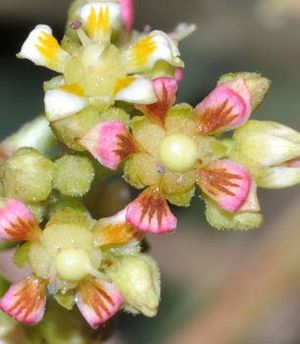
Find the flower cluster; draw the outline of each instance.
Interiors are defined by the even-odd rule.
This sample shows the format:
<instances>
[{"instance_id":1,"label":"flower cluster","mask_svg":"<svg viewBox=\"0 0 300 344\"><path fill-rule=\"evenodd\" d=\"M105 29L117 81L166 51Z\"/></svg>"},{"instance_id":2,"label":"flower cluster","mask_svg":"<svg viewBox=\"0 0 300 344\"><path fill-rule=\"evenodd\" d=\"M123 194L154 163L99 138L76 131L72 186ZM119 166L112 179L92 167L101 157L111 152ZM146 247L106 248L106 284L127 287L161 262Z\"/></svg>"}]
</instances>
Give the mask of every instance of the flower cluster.
<instances>
[{"instance_id":1,"label":"flower cluster","mask_svg":"<svg viewBox=\"0 0 300 344\"><path fill-rule=\"evenodd\" d=\"M251 115L261 103L270 87L270 81L255 73L228 74L221 77L215 89L194 108L186 103L176 105L176 96L184 65L178 49L178 42L193 31L194 25L180 24L170 35L158 30L133 31L134 8L131 0L91 1L74 1L70 9L66 32L61 44L53 37L51 28L40 24L29 34L18 56L55 71L60 74L44 84L45 116L37 118L0 144L1 161L0 206L0 241L17 245L15 260L18 266L30 265L32 273L11 286L0 301L0 309L23 324L37 324L43 317L48 297L52 297L63 307L70 310L76 305L89 325L94 329L105 323L120 310L152 316L156 315L160 299L160 274L155 261L142 250L146 233L160 234L174 232L178 221L167 203L187 208L196 192L206 202L206 217L214 228L240 230L260 227L262 220L256 187L279 188L300 184L300 133L277 123L248 120ZM105 178L120 172L130 186L143 191L115 215L100 219L92 204L103 207L108 200L99 198L97 188Z\"/></svg>"}]
</instances>

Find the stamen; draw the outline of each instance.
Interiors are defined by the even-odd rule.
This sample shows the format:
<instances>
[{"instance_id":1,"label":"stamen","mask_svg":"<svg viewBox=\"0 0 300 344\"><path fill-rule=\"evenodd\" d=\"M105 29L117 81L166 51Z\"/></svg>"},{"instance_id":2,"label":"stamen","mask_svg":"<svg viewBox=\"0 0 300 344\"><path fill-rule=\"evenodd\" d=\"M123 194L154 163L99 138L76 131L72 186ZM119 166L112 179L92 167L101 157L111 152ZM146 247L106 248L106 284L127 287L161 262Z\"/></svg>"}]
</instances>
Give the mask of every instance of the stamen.
<instances>
[{"instance_id":1,"label":"stamen","mask_svg":"<svg viewBox=\"0 0 300 344\"><path fill-rule=\"evenodd\" d=\"M92 40L88 37L81 27L80 25L80 27L76 29L76 32L83 46L87 46L87 45L91 44Z\"/></svg>"}]
</instances>

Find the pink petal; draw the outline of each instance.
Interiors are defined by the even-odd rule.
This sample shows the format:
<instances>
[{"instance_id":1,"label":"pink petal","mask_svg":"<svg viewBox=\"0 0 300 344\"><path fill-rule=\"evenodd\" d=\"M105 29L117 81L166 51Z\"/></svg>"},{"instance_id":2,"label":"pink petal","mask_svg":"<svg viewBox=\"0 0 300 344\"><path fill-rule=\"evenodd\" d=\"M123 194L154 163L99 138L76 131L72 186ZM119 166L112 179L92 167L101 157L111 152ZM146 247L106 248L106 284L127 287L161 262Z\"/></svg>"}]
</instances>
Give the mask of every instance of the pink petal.
<instances>
[{"instance_id":1,"label":"pink petal","mask_svg":"<svg viewBox=\"0 0 300 344\"><path fill-rule=\"evenodd\" d=\"M203 191L205 193L216 202L220 205L219 206L229 212L235 212L240 209L246 200L251 190L251 184L252 180L250 175L244 167L230 160L220 160L210 164L199 171L197 182Z\"/></svg>"},{"instance_id":2,"label":"pink petal","mask_svg":"<svg viewBox=\"0 0 300 344\"><path fill-rule=\"evenodd\" d=\"M243 78L241 77L234 81L222 84L216 87L195 109L199 117L199 134L204 135L217 133L231 130L240 126L246 122L251 114L251 95L247 86Z\"/></svg>"},{"instance_id":3,"label":"pink petal","mask_svg":"<svg viewBox=\"0 0 300 344\"><path fill-rule=\"evenodd\" d=\"M128 205L126 219L129 224L138 229L144 232L148 232L156 234L162 234L175 231L177 225L177 221L176 217L172 214L166 201L159 188L155 187L149 187L144 191L132 202Z\"/></svg>"},{"instance_id":4,"label":"pink petal","mask_svg":"<svg viewBox=\"0 0 300 344\"><path fill-rule=\"evenodd\" d=\"M39 278L32 275L24 279L19 282L13 284L1 300L0 303L0 309L11 317L22 323L29 325L34 325L41 321L43 317L45 311L46 301L46 282Z\"/></svg>"},{"instance_id":5,"label":"pink petal","mask_svg":"<svg viewBox=\"0 0 300 344\"><path fill-rule=\"evenodd\" d=\"M184 78L184 73L183 69L179 68L176 68L175 74L175 78L178 83L182 81Z\"/></svg>"},{"instance_id":6,"label":"pink petal","mask_svg":"<svg viewBox=\"0 0 300 344\"><path fill-rule=\"evenodd\" d=\"M32 241L38 239L41 233L41 230L34 216L31 212L26 205L19 201L14 199L8 199L0 208L0 241Z\"/></svg>"},{"instance_id":7,"label":"pink petal","mask_svg":"<svg viewBox=\"0 0 300 344\"><path fill-rule=\"evenodd\" d=\"M79 139L80 144L86 148L103 166L115 170L123 160L127 158L131 154L137 152L137 145L133 137L124 123L119 121L112 122L107 122L101 123L96 126L85 135Z\"/></svg>"},{"instance_id":8,"label":"pink petal","mask_svg":"<svg viewBox=\"0 0 300 344\"><path fill-rule=\"evenodd\" d=\"M148 105L136 105L136 108L142 112L152 120L163 127L164 125L167 112L174 104L176 100L176 95L178 88L177 82L175 78L167 77L160 77L152 81L158 100L156 103Z\"/></svg>"},{"instance_id":9,"label":"pink petal","mask_svg":"<svg viewBox=\"0 0 300 344\"><path fill-rule=\"evenodd\" d=\"M89 279L82 282L79 287L79 290L76 296L76 302L79 309L83 316L89 324L93 329L97 329L100 325L106 322L117 313L122 306L124 302L123 296L119 292L112 284L107 282L103 280L95 279Z\"/></svg>"},{"instance_id":10,"label":"pink petal","mask_svg":"<svg viewBox=\"0 0 300 344\"><path fill-rule=\"evenodd\" d=\"M120 0L121 6L121 14L123 21L123 22L125 29L129 32L131 32L134 24L135 15L135 11L134 0Z\"/></svg>"}]
</instances>

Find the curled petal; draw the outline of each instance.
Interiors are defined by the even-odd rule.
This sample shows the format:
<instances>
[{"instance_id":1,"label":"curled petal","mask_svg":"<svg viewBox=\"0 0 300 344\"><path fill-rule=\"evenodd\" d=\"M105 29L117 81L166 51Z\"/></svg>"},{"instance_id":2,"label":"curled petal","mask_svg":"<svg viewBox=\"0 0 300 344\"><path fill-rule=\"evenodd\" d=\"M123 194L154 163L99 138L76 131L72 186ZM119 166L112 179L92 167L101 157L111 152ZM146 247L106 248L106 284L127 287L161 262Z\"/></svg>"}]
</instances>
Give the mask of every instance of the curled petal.
<instances>
[{"instance_id":1,"label":"curled petal","mask_svg":"<svg viewBox=\"0 0 300 344\"><path fill-rule=\"evenodd\" d=\"M146 78L134 76L130 76L123 79L121 79L116 83L114 92L115 94L115 99L132 103L139 104L151 104L157 102L157 97L151 80Z\"/></svg>"},{"instance_id":2,"label":"curled petal","mask_svg":"<svg viewBox=\"0 0 300 344\"><path fill-rule=\"evenodd\" d=\"M89 279L84 281L80 284L78 292L75 299L78 307L80 311L86 320L93 329L97 329L100 325L106 322L115 315L122 306L124 302L123 296L119 292L112 284L102 280L96 279Z\"/></svg>"},{"instance_id":3,"label":"curled petal","mask_svg":"<svg viewBox=\"0 0 300 344\"><path fill-rule=\"evenodd\" d=\"M128 64L128 73L137 73L149 70L159 61L165 61L175 67L183 67L184 65L180 58L179 59L180 54L176 42L171 39L168 35L161 31L154 31L149 34L143 36L128 49L125 56L127 60Z\"/></svg>"},{"instance_id":4,"label":"curled petal","mask_svg":"<svg viewBox=\"0 0 300 344\"><path fill-rule=\"evenodd\" d=\"M251 189L251 177L247 170L242 166L230 160L220 160L210 164L199 171L197 182L203 192L215 201L220 207L229 212L236 212L242 207L246 200Z\"/></svg>"},{"instance_id":5,"label":"curled petal","mask_svg":"<svg viewBox=\"0 0 300 344\"><path fill-rule=\"evenodd\" d=\"M37 240L41 234L41 230L34 216L31 212L26 205L19 201L14 199L8 199L0 208L0 241L30 241Z\"/></svg>"},{"instance_id":6,"label":"curled petal","mask_svg":"<svg viewBox=\"0 0 300 344\"><path fill-rule=\"evenodd\" d=\"M80 144L86 148L103 166L112 169L117 169L122 160L124 160L132 154L138 151L137 144L124 123L117 121L113 122L104 122L99 124L81 138L79 140Z\"/></svg>"},{"instance_id":7,"label":"curled petal","mask_svg":"<svg viewBox=\"0 0 300 344\"><path fill-rule=\"evenodd\" d=\"M127 208L126 221L134 227L137 228L143 232L148 232L156 234L163 234L169 232L174 232L177 225L177 221L176 217L172 214L166 201L164 197L159 188L155 187L148 187L145 191L140 194L137 199L130 203Z\"/></svg>"},{"instance_id":8,"label":"curled petal","mask_svg":"<svg viewBox=\"0 0 300 344\"><path fill-rule=\"evenodd\" d=\"M121 15L123 20L123 24L126 30L126 31L131 32L134 24L135 15L135 11L134 0L120 0L121 6Z\"/></svg>"},{"instance_id":9,"label":"curled petal","mask_svg":"<svg viewBox=\"0 0 300 344\"><path fill-rule=\"evenodd\" d=\"M17 56L20 58L28 59L37 65L46 67L55 71L59 72L63 72L65 65L69 58L69 54L62 49L59 44L57 40L52 36L52 30L49 26L45 25L38 25L33 29L24 43L19 54Z\"/></svg>"},{"instance_id":10,"label":"curled petal","mask_svg":"<svg viewBox=\"0 0 300 344\"><path fill-rule=\"evenodd\" d=\"M143 234L139 231L134 228L126 222L126 208L112 217L104 218L98 221L95 225L92 230L94 241L97 246L110 245L123 245L135 241L139 241L143 239Z\"/></svg>"},{"instance_id":11,"label":"curled petal","mask_svg":"<svg viewBox=\"0 0 300 344\"><path fill-rule=\"evenodd\" d=\"M147 116L152 120L160 125L164 127L166 115L168 110L173 106L176 100L176 95L178 88L177 82L174 78L168 77L161 77L153 80L153 84L158 100L159 101L155 103L150 105L144 106L146 105L139 105L135 107L143 112Z\"/></svg>"},{"instance_id":12,"label":"curled petal","mask_svg":"<svg viewBox=\"0 0 300 344\"><path fill-rule=\"evenodd\" d=\"M244 79L241 77L234 81L222 84L216 87L195 109L199 117L199 128L198 130L200 135L205 135L218 133L234 129L244 124L248 119L251 113L251 95Z\"/></svg>"},{"instance_id":13,"label":"curled petal","mask_svg":"<svg viewBox=\"0 0 300 344\"><path fill-rule=\"evenodd\" d=\"M120 4L112 2L92 2L86 4L80 8L79 12L79 16L82 21L84 29L85 29L89 37L95 40L100 40L103 38L109 38L111 34L111 30L119 28L121 24L121 8Z\"/></svg>"},{"instance_id":14,"label":"curled petal","mask_svg":"<svg viewBox=\"0 0 300 344\"><path fill-rule=\"evenodd\" d=\"M43 280L32 275L24 279L19 282L13 284L1 300L0 303L0 309L11 317L22 323L29 325L34 325L41 321L43 317L45 311L46 301L46 282Z\"/></svg>"},{"instance_id":15,"label":"curled petal","mask_svg":"<svg viewBox=\"0 0 300 344\"><path fill-rule=\"evenodd\" d=\"M56 89L46 91L44 100L45 106L45 110L47 118L51 122L69 117L86 107L88 103L85 97L84 91L82 89L78 84L71 84L67 85L63 85Z\"/></svg>"}]
</instances>

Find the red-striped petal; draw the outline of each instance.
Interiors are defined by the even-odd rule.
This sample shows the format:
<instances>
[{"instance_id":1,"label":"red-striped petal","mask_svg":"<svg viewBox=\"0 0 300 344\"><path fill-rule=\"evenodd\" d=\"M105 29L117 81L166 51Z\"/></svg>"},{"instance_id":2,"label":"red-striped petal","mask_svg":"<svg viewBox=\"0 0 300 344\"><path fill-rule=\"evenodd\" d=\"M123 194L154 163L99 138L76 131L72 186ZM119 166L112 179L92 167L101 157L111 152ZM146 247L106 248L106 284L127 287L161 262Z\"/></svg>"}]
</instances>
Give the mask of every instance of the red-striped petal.
<instances>
[{"instance_id":1,"label":"red-striped petal","mask_svg":"<svg viewBox=\"0 0 300 344\"><path fill-rule=\"evenodd\" d=\"M121 8L121 15L123 20L123 24L125 28L128 32L131 32L134 24L135 16L135 11L134 0L120 0Z\"/></svg>"},{"instance_id":2,"label":"red-striped petal","mask_svg":"<svg viewBox=\"0 0 300 344\"><path fill-rule=\"evenodd\" d=\"M112 284L102 280L96 279L89 279L84 281L80 284L78 292L75 299L78 307L83 316L89 324L93 329L97 329L100 325L106 322L117 313L122 306L124 302L123 296L119 292Z\"/></svg>"},{"instance_id":3,"label":"red-striped petal","mask_svg":"<svg viewBox=\"0 0 300 344\"><path fill-rule=\"evenodd\" d=\"M251 95L244 79L241 77L232 82L225 83L216 87L195 109L199 117L199 128L198 130L200 135L205 135L218 133L234 129L244 124L248 119L251 114Z\"/></svg>"},{"instance_id":4,"label":"red-striped petal","mask_svg":"<svg viewBox=\"0 0 300 344\"><path fill-rule=\"evenodd\" d=\"M144 232L148 232L156 234L162 234L175 231L177 224L177 220L170 210L166 200L165 199L159 188L153 187L149 187L144 191L132 202L127 206L127 212L126 219L129 224L138 229Z\"/></svg>"},{"instance_id":5,"label":"red-striped petal","mask_svg":"<svg viewBox=\"0 0 300 344\"><path fill-rule=\"evenodd\" d=\"M86 148L103 166L115 170L121 162L132 154L138 151L137 144L124 123L119 121L115 121L113 122L104 122L99 124L81 138L79 140L80 144Z\"/></svg>"},{"instance_id":6,"label":"red-striped petal","mask_svg":"<svg viewBox=\"0 0 300 344\"><path fill-rule=\"evenodd\" d=\"M216 202L222 208L229 212L235 212L239 210L246 200L251 190L251 177L247 170L242 166L230 160L220 160L210 164L199 171L197 182L201 189L205 193Z\"/></svg>"},{"instance_id":7,"label":"red-striped petal","mask_svg":"<svg viewBox=\"0 0 300 344\"><path fill-rule=\"evenodd\" d=\"M167 112L174 104L176 100L176 95L178 88L177 82L175 78L167 77L160 77L152 81L158 100L156 103L148 105L136 105L136 107L153 121L159 125L164 126Z\"/></svg>"},{"instance_id":8,"label":"red-striped petal","mask_svg":"<svg viewBox=\"0 0 300 344\"><path fill-rule=\"evenodd\" d=\"M0 303L0 309L11 317L22 323L29 325L34 325L41 321L43 317L45 311L46 301L46 282L39 278L32 275L24 279L19 282L13 284L1 300Z\"/></svg>"},{"instance_id":9,"label":"red-striped petal","mask_svg":"<svg viewBox=\"0 0 300 344\"><path fill-rule=\"evenodd\" d=\"M32 241L38 239L41 233L41 230L34 216L25 204L15 199L8 199L0 208L0 241Z\"/></svg>"}]
</instances>

